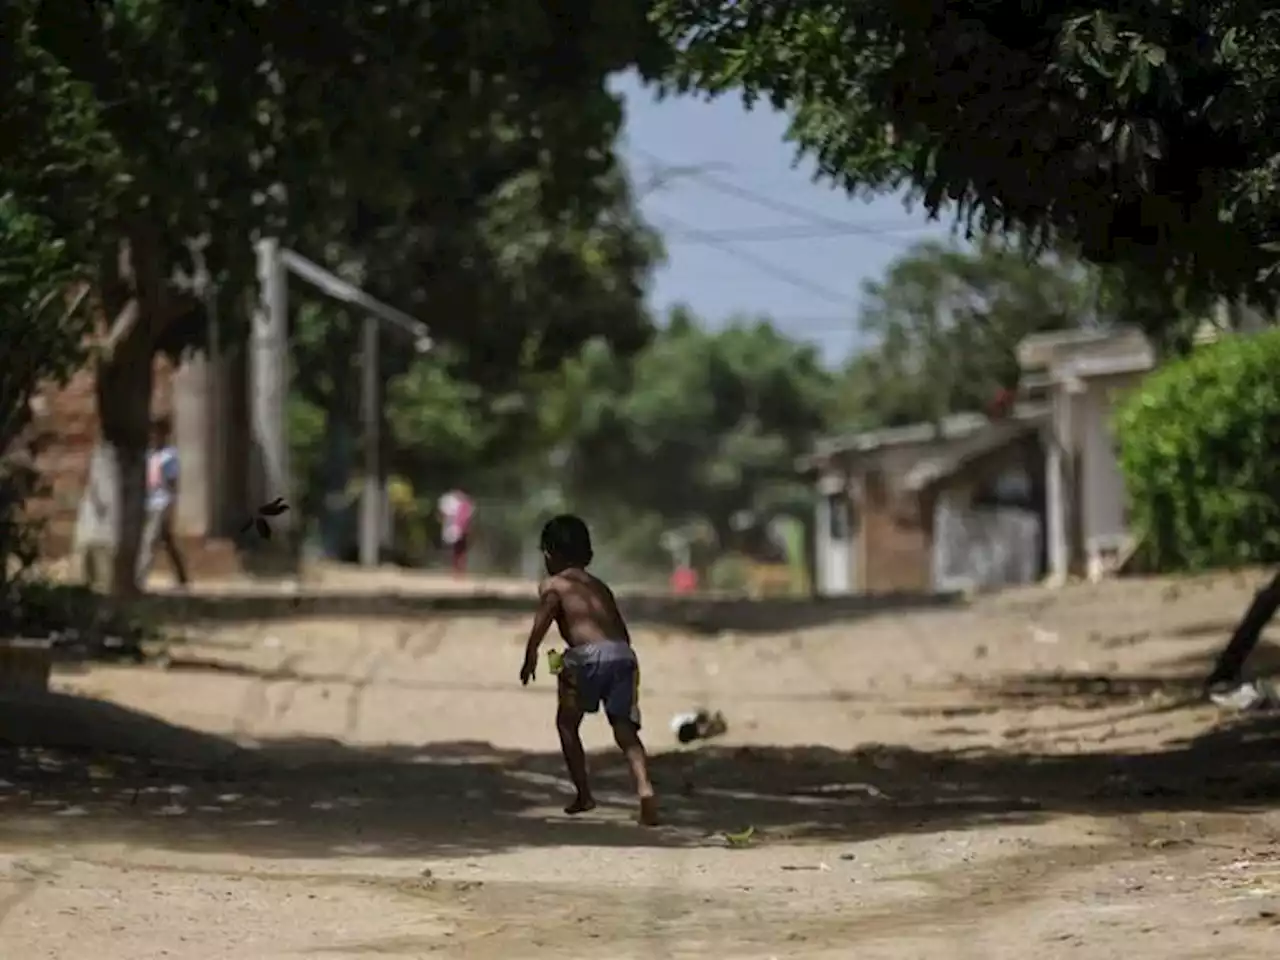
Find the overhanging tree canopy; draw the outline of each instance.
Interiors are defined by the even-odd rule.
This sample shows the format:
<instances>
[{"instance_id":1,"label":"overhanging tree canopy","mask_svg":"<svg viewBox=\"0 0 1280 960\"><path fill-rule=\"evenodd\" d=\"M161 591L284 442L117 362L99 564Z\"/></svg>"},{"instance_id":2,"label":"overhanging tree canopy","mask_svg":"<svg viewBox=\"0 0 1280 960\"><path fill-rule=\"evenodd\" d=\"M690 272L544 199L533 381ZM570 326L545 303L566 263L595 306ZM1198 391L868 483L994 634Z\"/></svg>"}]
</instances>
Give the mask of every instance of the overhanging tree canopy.
<instances>
[{"instance_id":1,"label":"overhanging tree canopy","mask_svg":"<svg viewBox=\"0 0 1280 960\"><path fill-rule=\"evenodd\" d=\"M349 236L369 221L452 227L481 220L492 197L514 179L534 172L538 208L552 223L600 206L601 194L590 187L611 169L620 110L603 85L608 74L647 56L650 38L640 5L570 5L555 12L531 0L480 3L336 0L321 4L287 0L187 4L145 0L68 4L51 0L12 0L0 14L0 194L10 189L95 271L95 285L116 333L99 366L99 400L104 442L115 450L120 469L121 529L113 579L121 590L130 590L141 507L152 356L183 311L168 282L195 237L206 240L205 257L222 291L235 295L253 282L250 240L261 231L293 244L302 236L324 243Z\"/></svg>"},{"instance_id":2,"label":"overhanging tree canopy","mask_svg":"<svg viewBox=\"0 0 1280 960\"><path fill-rule=\"evenodd\" d=\"M1268 270L1276 256L1265 247L1280 236L1280 198L1276 177L1280 130L1280 13L1272 5L1238 0L1215 3L1169 0L1122 3L1028 3L1023 0L861 0L798 4L782 0L739 0L731 4L681 0L657 0L653 18L681 54L671 87L717 94L740 88L748 102L763 98L793 113L791 137L816 160L821 173L851 190L876 191L909 185L935 216L949 207L970 228L1020 231L1044 242L1059 237L1077 243L1086 259L1131 267L1148 280L1199 294L1274 298Z\"/></svg>"}]
</instances>

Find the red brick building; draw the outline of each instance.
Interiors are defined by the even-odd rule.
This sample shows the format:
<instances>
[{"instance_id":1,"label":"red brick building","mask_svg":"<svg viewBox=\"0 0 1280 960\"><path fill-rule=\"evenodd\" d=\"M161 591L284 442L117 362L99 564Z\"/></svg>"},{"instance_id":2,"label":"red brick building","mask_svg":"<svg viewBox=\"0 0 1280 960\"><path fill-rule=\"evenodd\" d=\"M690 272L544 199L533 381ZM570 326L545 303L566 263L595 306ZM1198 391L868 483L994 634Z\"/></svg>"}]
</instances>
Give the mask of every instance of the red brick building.
<instances>
[{"instance_id":1,"label":"red brick building","mask_svg":"<svg viewBox=\"0 0 1280 960\"><path fill-rule=\"evenodd\" d=\"M801 467L814 480L818 491L813 537L814 585L821 595L924 593L988 587L1038 580L1044 570L1044 457L1042 436L1048 416L1041 409L1019 411L1007 419L994 421L981 414L957 415L937 424L922 424L822 440Z\"/></svg>"}]
</instances>

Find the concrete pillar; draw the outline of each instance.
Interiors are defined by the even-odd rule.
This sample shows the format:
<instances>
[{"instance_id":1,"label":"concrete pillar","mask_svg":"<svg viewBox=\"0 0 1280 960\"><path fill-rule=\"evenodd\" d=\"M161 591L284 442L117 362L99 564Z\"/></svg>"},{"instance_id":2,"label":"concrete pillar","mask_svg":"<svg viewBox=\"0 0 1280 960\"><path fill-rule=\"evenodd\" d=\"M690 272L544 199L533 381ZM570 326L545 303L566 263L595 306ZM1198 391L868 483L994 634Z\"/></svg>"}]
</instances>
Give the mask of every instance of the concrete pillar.
<instances>
[{"instance_id":1,"label":"concrete pillar","mask_svg":"<svg viewBox=\"0 0 1280 960\"><path fill-rule=\"evenodd\" d=\"M1060 388L1053 391L1052 412L1047 436L1046 493L1046 512L1048 547L1049 579L1052 584L1060 585L1066 582L1070 567L1070 550L1068 504L1069 495L1067 479L1071 433L1070 406L1073 398Z\"/></svg>"},{"instance_id":2,"label":"concrete pillar","mask_svg":"<svg viewBox=\"0 0 1280 960\"><path fill-rule=\"evenodd\" d=\"M212 425L215 419L212 403L214 394L212 366L204 355L195 355L183 361L173 373L173 392L172 405L175 443L178 449L181 477L175 520L178 534L208 538L214 531L214 501L215 479L212 475L216 459L211 442Z\"/></svg>"}]
</instances>

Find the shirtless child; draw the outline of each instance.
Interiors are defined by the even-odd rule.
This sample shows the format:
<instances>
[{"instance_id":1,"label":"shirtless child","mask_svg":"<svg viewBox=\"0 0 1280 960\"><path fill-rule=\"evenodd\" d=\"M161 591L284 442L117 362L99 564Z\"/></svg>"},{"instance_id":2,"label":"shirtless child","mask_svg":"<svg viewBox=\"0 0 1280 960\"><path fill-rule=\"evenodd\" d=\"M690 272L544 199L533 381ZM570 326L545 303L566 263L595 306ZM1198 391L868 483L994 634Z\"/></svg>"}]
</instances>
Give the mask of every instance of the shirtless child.
<instances>
[{"instance_id":1,"label":"shirtless child","mask_svg":"<svg viewBox=\"0 0 1280 960\"><path fill-rule=\"evenodd\" d=\"M564 811L568 814L582 813L596 806L588 781L585 753L579 731L585 713L596 713L602 703L617 744L627 759L639 800L639 823L652 826L657 822L656 798L648 774L646 752L638 735L642 723L638 704L639 665L627 628L609 586L586 571L593 557L588 527L579 517L563 514L546 523L540 538L548 577L540 584L538 606L519 677L524 686L535 676L539 646L554 621L568 647L558 679L558 705L556 723L566 765L577 794Z\"/></svg>"}]
</instances>

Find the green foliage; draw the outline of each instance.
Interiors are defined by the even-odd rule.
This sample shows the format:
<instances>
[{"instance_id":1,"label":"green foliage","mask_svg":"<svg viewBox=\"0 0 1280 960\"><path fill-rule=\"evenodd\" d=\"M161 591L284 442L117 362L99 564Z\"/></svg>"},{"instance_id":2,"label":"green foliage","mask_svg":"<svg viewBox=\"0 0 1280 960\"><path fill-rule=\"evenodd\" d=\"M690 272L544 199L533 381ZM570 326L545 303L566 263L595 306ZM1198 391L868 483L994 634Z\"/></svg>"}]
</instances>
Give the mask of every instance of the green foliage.
<instances>
[{"instance_id":1,"label":"green foliage","mask_svg":"<svg viewBox=\"0 0 1280 960\"><path fill-rule=\"evenodd\" d=\"M1125 402L1116 419L1122 467L1130 500L1130 520L1155 566L1163 570L1192 570L1280 561L1280 462L1275 455L1280 443L1280 385L1275 374L1280 362L1280 333L1270 332L1252 337L1230 337L1154 372Z\"/></svg>"},{"instance_id":2,"label":"green foliage","mask_svg":"<svg viewBox=\"0 0 1280 960\"><path fill-rule=\"evenodd\" d=\"M526 358L544 370L596 333L641 343L645 325L635 322L642 276L653 256L652 239L618 216L614 140L622 119L619 102L604 87L608 73L650 58L657 48L640 4L571 4L552 13L543 4L521 0L466 5L409 0L393 3L234 0L213 4L175 4L151 0L74 3L14 0L0 11L0 194L12 190L89 271L109 321L131 314L139 318L102 356L98 382L103 439L117 453L121 526L114 581L126 592L139 530L152 355L204 341L203 315L189 290L195 238L220 299L221 342L232 345L245 332L244 292L255 282L251 240L264 234L354 272L383 299L426 310L440 342L458 343L471 381L509 390ZM614 296L592 299L585 293L605 288Z\"/></svg>"},{"instance_id":3,"label":"green foliage","mask_svg":"<svg viewBox=\"0 0 1280 960\"><path fill-rule=\"evenodd\" d=\"M1079 327L1108 320L1099 314L1099 279L1095 272L1065 257L1035 257L1022 248L989 239L971 250L927 241L893 263L884 279L866 284L860 324L875 345L851 359L840 380L834 415L841 429L875 429L937 420L950 413L984 410L1001 389L1015 389L1020 376L1015 349L1024 337L1039 332Z\"/></svg>"},{"instance_id":4,"label":"green foliage","mask_svg":"<svg viewBox=\"0 0 1280 960\"><path fill-rule=\"evenodd\" d=\"M831 381L812 347L789 340L765 320L739 320L715 331L703 329L687 311L676 310L666 328L627 365L597 347L566 371L565 397L547 402L548 417L558 420L558 434L571 438L567 448L566 487L574 503L620 502L633 511L661 516L673 527L703 521L714 530L722 545L731 539L734 515L799 511L808 503L809 492L796 475L794 463L824 426Z\"/></svg>"},{"instance_id":5,"label":"green foliage","mask_svg":"<svg viewBox=\"0 0 1280 960\"><path fill-rule=\"evenodd\" d=\"M1121 4L1094 2L1030 4L1016 0L965 0L945 4L880 0L821 0L803 5L777 0L742 0L729 6L692 0L658 0L652 16L680 58L667 79L671 88L717 94L737 88L749 102L764 98L792 113L791 136L825 176L853 191L879 191L908 185L932 215L952 212L967 229L1023 232L1036 243L1075 242L1087 260L1130 267L1169 303L1194 307L1178 296L1273 296L1269 276L1280 195L1276 159L1280 154L1280 12L1254 2ZM1157 329L1163 322L1153 310L1145 316Z\"/></svg>"},{"instance_id":6,"label":"green foliage","mask_svg":"<svg viewBox=\"0 0 1280 960\"><path fill-rule=\"evenodd\" d=\"M160 632L140 611L104 605L100 596L87 587L52 583L35 578L8 585L0 611L0 636L57 639L62 654L116 659L122 657L141 660L143 642L160 639Z\"/></svg>"},{"instance_id":7,"label":"green foliage","mask_svg":"<svg viewBox=\"0 0 1280 960\"><path fill-rule=\"evenodd\" d=\"M499 188L473 224L459 224L445 244L465 243L455 262L415 245L418 232L410 225L399 244L379 231L356 235L348 267L359 267L360 279L388 302L422 305L419 314L429 321L437 345L426 355L415 354L398 331L386 331L380 342L381 377L389 383L386 406L390 456L396 471L436 477L443 489L460 471L519 461L536 443L541 413L530 397L588 342L597 340L621 357L631 355L647 341L653 329L643 303L643 284L660 251L655 235L639 217L625 179L612 173L582 189L598 193L599 205L578 203L569 211L547 212L536 176L523 173ZM292 334L297 385L308 402L356 429L359 378L352 375L351 359L360 353L362 317L312 302L299 310Z\"/></svg>"},{"instance_id":8,"label":"green foliage","mask_svg":"<svg viewBox=\"0 0 1280 960\"><path fill-rule=\"evenodd\" d=\"M4 359L0 366L0 587L8 583L13 559L23 568L34 559L36 527L24 513L24 503L38 491L40 477L35 469L33 439L28 433L32 418L31 402L42 384L63 381L83 359L82 344L87 328L86 311L79 309L74 285L80 277L64 244L53 238L48 223L21 208L13 194L0 195L0 354Z\"/></svg>"}]
</instances>

